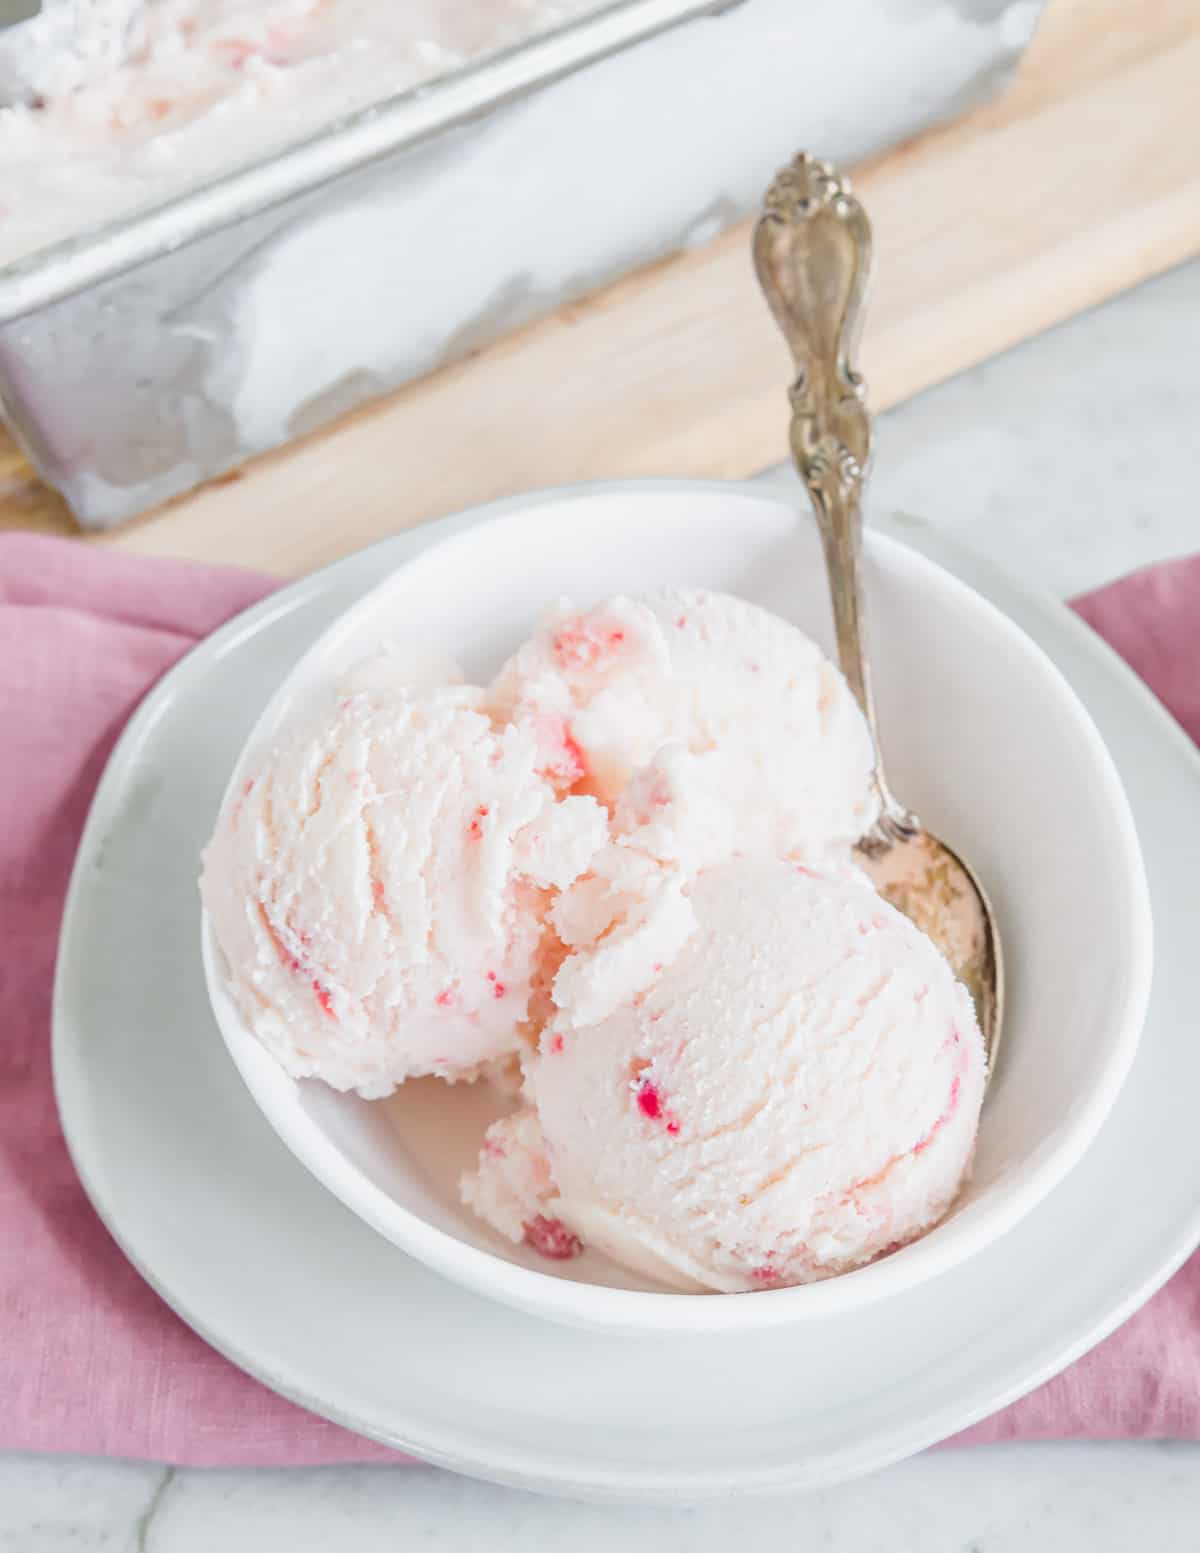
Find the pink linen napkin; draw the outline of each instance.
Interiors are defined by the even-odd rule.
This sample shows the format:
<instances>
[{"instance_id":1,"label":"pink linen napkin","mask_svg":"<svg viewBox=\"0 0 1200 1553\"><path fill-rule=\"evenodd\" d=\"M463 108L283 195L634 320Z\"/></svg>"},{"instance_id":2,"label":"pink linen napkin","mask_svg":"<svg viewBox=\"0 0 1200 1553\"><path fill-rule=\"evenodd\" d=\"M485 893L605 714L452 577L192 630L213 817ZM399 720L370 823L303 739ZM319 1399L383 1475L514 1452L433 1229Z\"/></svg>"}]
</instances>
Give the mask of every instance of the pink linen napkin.
<instances>
[{"instance_id":1,"label":"pink linen napkin","mask_svg":"<svg viewBox=\"0 0 1200 1553\"><path fill-rule=\"evenodd\" d=\"M71 863L95 784L123 724L148 687L197 641L275 586L271 580L226 570L127 557L68 541L12 534L0 537L0 1394L0 1448L113 1455L188 1465L295 1465L404 1459L284 1401L227 1363L172 1314L124 1259L93 1213L70 1165L52 1101L49 1041L51 982L57 934ZM1163 1437L1200 1438L1200 1253L1124 1327L1057 1379L963 1435L958 1440ZM1078 602L1077 609L1149 682L1194 739L1200 740L1200 557L1137 573Z\"/></svg>"}]
</instances>

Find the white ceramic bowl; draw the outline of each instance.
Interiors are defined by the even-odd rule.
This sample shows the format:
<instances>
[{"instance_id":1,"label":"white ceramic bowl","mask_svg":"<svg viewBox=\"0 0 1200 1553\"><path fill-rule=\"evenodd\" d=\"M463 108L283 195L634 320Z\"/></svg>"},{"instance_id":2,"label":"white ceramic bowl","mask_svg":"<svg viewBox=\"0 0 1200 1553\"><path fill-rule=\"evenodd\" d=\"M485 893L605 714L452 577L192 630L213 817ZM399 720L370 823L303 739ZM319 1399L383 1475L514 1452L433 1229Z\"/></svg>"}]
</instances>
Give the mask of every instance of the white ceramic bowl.
<instances>
[{"instance_id":1,"label":"white ceramic bowl","mask_svg":"<svg viewBox=\"0 0 1200 1553\"><path fill-rule=\"evenodd\" d=\"M867 593L882 734L894 787L932 829L966 853L986 880L999 914L1010 978L1003 1054L986 1100L973 1181L949 1217L924 1239L875 1264L831 1281L792 1289L703 1297L661 1291L591 1254L554 1267L495 1236L457 1202L457 1174L472 1162L494 1102L483 1086L449 1088L432 1079L406 1085L388 1102L369 1102L286 1076L243 1025L206 920L202 944L210 997L227 1046L259 1107L289 1148L348 1207L404 1251L474 1291L550 1319L618 1331L716 1331L776 1326L858 1306L934 1276L999 1236L1050 1191L1082 1155L1108 1113L1133 1058L1149 992L1151 935L1148 895L1136 833L1118 776L1093 722L1052 663L1015 625L966 586L894 541L868 538ZM469 531L424 552L346 613L299 662L264 712L230 781L238 785L256 750L317 684L396 634L459 659L473 679L490 675L547 604L563 594L583 604L611 593L676 584L727 590L768 607L831 646L821 555L812 522L779 495L704 483L637 482L544 493L493 505Z\"/></svg>"}]
</instances>

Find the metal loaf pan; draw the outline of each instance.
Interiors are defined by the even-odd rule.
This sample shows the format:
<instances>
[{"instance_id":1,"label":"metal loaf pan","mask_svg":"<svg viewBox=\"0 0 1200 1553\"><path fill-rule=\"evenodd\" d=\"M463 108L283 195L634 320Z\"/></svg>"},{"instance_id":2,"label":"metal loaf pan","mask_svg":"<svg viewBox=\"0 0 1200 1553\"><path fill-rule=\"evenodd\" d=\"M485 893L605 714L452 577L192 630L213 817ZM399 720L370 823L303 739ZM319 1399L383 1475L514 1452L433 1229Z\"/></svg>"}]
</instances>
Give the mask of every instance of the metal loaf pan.
<instances>
[{"instance_id":1,"label":"metal loaf pan","mask_svg":"<svg viewBox=\"0 0 1200 1553\"><path fill-rule=\"evenodd\" d=\"M318 136L148 211L0 269L0 409L46 480L61 490L84 525L107 528L325 422L653 259L711 236L752 207L773 168L802 143L852 163L976 102L1003 81L1032 34L1041 5L1025 0L684 0L622 0L586 18L332 125Z\"/></svg>"}]
</instances>

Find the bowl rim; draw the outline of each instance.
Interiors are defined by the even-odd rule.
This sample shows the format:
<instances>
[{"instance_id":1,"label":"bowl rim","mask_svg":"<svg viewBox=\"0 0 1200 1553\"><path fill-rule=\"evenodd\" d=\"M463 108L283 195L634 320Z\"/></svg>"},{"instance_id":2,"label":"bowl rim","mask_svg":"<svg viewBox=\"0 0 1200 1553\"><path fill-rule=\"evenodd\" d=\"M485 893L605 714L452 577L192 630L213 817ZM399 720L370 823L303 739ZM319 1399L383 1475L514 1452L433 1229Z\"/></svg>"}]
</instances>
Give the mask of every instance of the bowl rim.
<instances>
[{"instance_id":1,"label":"bowl rim","mask_svg":"<svg viewBox=\"0 0 1200 1553\"><path fill-rule=\"evenodd\" d=\"M1152 928L1148 885L1134 822L1120 777L1096 724L1052 659L1004 612L950 572L898 539L866 530L867 554L924 577L992 624L1039 676L1089 758L1090 780L1098 785L1110 817L1106 841L1122 873L1127 961L1121 996L1108 1012L1108 1056L1056 1135L1036 1156L953 1219L887 1258L819 1283L702 1298L674 1291L630 1290L568 1280L515 1263L439 1228L399 1203L348 1160L299 1102L300 1083L285 1073L246 1026L230 994L207 910L201 913L201 949L207 992L225 1044L256 1105L292 1154L350 1210L401 1250L474 1293L568 1325L635 1334L763 1330L845 1312L907 1290L960 1263L998 1238L1039 1203L1081 1158L1110 1112L1134 1059L1148 1003L1152 970ZM246 759L286 712L315 661L352 636L357 619L372 612L379 593L426 558L472 544L481 525L519 522L547 505L685 496L714 506L746 500L795 516L797 504L772 489L740 482L676 479L629 479L546 488L469 508L470 526L427 546L368 590L323 631L289 669L246 737L221 799L221 806L241 778Z\"/></svg>"}]
</instances>

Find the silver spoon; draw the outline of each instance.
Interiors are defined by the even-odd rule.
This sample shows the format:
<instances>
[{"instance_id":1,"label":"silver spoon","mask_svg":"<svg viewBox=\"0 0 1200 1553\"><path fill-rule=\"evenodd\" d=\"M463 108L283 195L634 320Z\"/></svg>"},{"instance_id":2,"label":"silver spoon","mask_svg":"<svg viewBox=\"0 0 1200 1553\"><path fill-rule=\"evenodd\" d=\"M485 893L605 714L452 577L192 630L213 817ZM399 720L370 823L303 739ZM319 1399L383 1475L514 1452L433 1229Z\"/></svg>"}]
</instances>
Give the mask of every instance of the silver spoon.
<instances>
[{"instance_id":1,"label":"silver spoon","mask_svg":"<svg viewBox=\"0 0 1200 1553\"><path fill-rule=\"evenodd\" d=\"M863 380L852 368L870 265L871 226L848 181L826 163L803 154L775 177L754 233L753 250L759 282L792 353L798 375L791 389L791 454L812 501L823 543L841 668L867 720L876 750L875 780L881 817L859 844L860 858L880 891L936 943L974 999L992 1071L999 1045L1003 1007L1002 952L993 912L977 876L959 855L928 832L892 795L884 774L864 639L861 575L862 493L870 456L870 423Z\"/></svg>"}]
</instances>

